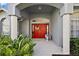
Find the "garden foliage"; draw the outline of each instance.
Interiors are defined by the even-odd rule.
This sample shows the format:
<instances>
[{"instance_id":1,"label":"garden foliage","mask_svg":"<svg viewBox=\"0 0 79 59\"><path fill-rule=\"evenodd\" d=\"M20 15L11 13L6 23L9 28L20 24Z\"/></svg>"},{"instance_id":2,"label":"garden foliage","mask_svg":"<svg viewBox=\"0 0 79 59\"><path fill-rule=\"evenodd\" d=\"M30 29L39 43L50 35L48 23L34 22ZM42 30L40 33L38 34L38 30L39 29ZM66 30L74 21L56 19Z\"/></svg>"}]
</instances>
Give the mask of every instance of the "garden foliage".
<instances>
[{"instance_id":1,"label":"garden foliage","mask_svg":"<svg viewBox=\"0 0 79 59\"><path fill-rule=\"evenodd\" d=\"M70 54L75 56L79 56L79 38L71 38L70 41Z\"/></svg>"},{"instance_id":2,"label":"garden foliage","mask_svg":"<svg viewBox=\"0 0 79 59\"><path fill-rule=\"evenodd\" d=\"M12 40L10 36L4 35L0 35L0 55L3 56L32 56L33 52L33 48L35 45L34 40L33 42L32 38L27 37L22 34L20 34L17 38L17 39Z\"/></svg>"}]
</instances>

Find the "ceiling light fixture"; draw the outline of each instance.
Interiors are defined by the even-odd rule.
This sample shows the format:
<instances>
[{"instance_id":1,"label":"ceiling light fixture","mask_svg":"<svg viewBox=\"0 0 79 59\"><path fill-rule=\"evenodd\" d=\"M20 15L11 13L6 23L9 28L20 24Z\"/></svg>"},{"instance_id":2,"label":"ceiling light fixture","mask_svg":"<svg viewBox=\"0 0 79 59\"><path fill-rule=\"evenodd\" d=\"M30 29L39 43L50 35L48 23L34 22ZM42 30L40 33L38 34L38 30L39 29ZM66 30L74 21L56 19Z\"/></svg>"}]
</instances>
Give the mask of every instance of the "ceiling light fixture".
<instances>
[{"instance_id":1,"label":"ceiling light fixture","mask_svg":"<svg viewBox=\"0 0 79 59\"><path fill-rule=\"evenodd\" d=\"M40 6L37 8L40 10L43 8Z\"/></svg>"}]
</instances>

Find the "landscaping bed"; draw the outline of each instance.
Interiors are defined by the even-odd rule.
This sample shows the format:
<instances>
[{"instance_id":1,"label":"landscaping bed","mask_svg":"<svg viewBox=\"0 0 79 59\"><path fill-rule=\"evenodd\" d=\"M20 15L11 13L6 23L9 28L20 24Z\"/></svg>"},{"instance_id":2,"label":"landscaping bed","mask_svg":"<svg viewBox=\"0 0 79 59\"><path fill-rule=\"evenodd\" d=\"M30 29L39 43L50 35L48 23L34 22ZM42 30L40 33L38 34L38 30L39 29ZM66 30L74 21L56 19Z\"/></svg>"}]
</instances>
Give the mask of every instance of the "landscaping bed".
<instances>
[{"instance_id":1,"label":"landscaping bed","mask_svg":"<svg viewBox=\"0 0 79 59\"><path fill-rule=\"evenodd\" d=\"M70 41L70 54L74 56L79 56L79 38L71 38Z\"/></svg>"},{"instance_id":2,"label":"landscaping bed","mask_svg":"<svg viewBox=\"0 0 79 59\"><path fill-rule=\"evenodd\" d=\"M35 45L35 44L32 39L32 38L24 36L25 35L21 34L17 37L17 39L12 40L10 36L4 35L0 35L0 56L32 56L33 52L33 48Z\"/></svg>"}]
</instances>

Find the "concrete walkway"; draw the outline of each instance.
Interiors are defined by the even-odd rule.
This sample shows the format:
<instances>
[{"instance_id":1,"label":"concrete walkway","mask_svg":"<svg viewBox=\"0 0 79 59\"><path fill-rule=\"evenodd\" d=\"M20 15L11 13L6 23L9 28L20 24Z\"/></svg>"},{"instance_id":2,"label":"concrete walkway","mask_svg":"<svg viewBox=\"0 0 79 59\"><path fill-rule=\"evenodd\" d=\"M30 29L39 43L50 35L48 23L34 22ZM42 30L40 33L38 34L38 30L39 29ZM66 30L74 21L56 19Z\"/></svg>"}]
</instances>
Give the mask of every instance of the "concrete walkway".
<instances>
[{"instance_id":1,"label":"concrete walkway","mask_svg":"<svg viewBox=\"0 0 79 59\"><path fill-rule=\"evenodd\" d=\"M58 46L51 40L49 41L47 41L43 39L41 40L35 40L36 46L34 48L34 52L33 56L52 56L52 54L61 54L62 53L62 49Z\"/></svg>"}]
</instances>

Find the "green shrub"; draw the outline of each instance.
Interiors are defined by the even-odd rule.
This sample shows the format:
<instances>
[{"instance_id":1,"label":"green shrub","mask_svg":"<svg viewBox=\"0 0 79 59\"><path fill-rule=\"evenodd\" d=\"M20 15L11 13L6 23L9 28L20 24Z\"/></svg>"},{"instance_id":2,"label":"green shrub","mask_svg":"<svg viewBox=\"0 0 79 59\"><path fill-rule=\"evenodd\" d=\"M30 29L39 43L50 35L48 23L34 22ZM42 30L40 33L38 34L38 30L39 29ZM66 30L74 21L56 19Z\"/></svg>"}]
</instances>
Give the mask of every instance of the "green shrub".
<instances>
[{"instance_id":1,"label":"green shrub","mask_svg":"<svg viewBox=\"0 0 79 59\"><path fill-rule=\"evenodd\" d=\"M13 42L10 36L4 35L0 35L0 45L7 45L12 43Z\"/></svg>"},{"instance_id":2,"label":"green shrub","mask_svg":"<svg viewBox=\"0 0 79 59\"><path fill-rule=\"evenodd\" d=\"M32 39L33 38L26 37L22 34L21 34L16 38L18 39L13 40L9 37L11 36L3 36L5 35L0 36L0 55L3 56L31 56L33 52L33 48L35 45L35 44Z\"/></svg>"},{"instance_id":3,"label":"green shrub","mask_svg":"<svg viewBox=\"0 0 79 59\"><path fill-rule=\"evenodd\" d=\"M79 38L71 38L70 41L70 51L71 55L75 55L78 56L79 54Z\"/></svg>"}]
</instances>

